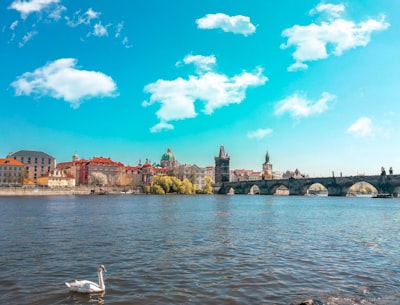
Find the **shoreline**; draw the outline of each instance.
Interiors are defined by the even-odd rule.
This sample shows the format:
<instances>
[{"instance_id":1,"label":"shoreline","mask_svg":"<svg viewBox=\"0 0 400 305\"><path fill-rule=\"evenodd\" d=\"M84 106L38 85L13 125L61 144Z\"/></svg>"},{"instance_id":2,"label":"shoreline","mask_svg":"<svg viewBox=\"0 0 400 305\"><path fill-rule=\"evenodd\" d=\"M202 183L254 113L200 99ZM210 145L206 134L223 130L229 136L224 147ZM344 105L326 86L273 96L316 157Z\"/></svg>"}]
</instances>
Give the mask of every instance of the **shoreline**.
<instances>
[{"instance_id":1,"label":"shoreline","mask_svg":"<svg viewBox=\"0 0 400 305\"><path fill-rule=\"evenodd\" d=\"M34 196L64 196L87 195L94 195L91 193L91 189L85 188L70 188L60 189L38 188L34 188L12 187L8 187L6 188L0 188L0 197L11 197Z\"/></svg>"}]
</instances>

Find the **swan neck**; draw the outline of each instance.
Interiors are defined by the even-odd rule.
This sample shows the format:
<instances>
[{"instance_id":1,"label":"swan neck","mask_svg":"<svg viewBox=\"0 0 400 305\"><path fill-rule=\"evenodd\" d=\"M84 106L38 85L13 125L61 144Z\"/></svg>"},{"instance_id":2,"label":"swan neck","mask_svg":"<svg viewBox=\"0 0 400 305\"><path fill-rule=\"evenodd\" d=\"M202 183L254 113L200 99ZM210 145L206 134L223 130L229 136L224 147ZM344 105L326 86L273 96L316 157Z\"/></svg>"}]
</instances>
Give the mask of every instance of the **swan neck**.
<instances>
[{"instance_id":1,"label":"swan neck","mask_svg":"<svg viewBox=\"0 0 400 305\"><path fill-rule=\"evenodd\" d=\"M105 288L103 276L102 270L99 270L98 273L99 285L102 290L106 289Z\"/></svg>"}]
</instances>

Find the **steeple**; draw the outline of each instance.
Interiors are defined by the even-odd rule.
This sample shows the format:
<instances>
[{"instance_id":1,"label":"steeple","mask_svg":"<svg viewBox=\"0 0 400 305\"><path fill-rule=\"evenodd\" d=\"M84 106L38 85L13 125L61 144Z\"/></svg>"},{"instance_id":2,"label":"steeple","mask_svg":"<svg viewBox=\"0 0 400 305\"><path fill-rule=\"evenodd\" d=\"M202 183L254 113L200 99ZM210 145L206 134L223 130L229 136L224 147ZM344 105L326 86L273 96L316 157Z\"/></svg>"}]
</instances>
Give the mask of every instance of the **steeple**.
<instances>
[{"instance_id":1,"label":"steeple","mask_svg":"<svg viewBox=\"0 0 400 305\"><path fill-rule=\"evenodd\" d=\"M267 149L265 157L265 162L262 166L263 170L263 179L269 179L273 178L272 165L270 162L270 159L269 154Z\"/></svg>"},{"instance_id":2,"label":"steeple","mask_svg":"<svg viewBox=\"0 0 400 305\"><path fill-rule=\"evenodd\" d=\"M267 149L265 159L265 164L269 163L269 154Z\"/></svg>"}]
</instances>

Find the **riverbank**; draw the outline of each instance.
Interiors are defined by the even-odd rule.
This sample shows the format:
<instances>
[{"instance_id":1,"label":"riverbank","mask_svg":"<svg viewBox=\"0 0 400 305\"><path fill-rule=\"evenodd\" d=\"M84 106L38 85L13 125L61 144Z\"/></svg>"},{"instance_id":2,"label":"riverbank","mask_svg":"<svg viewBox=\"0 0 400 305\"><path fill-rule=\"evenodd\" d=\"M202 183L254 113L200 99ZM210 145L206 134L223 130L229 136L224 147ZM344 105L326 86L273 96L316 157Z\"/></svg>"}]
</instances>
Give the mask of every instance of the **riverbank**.
<instances>
[{"instance_id":1,"label":"riverbank","mask_svg":"<svg viewBox=\"0 0 400 305\"><path fill-rule=\"evenodd\" d=\"M64 188L56 189L58 188L53 189L49 188L37 188L31 187L33 188L15 187L8 187L4 188L0 188L0 196L57 196L80 195L91 195L91 189L85 187L79 188L81 187L75 188Z\"/></svg>"}]
</instances>

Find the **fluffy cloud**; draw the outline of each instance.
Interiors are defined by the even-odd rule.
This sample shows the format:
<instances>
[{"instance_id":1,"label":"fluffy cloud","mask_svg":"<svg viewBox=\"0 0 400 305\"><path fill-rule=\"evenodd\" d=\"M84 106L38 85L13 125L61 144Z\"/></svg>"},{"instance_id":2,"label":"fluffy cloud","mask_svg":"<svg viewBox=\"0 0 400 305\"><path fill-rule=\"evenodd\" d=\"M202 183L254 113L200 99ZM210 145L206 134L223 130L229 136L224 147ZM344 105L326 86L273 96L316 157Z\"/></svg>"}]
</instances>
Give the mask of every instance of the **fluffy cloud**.
<instances>
[{"instance_id":1,"label":"fluffy cloud","mask_svg":"<svg viewBox=\"0 0 400 305\"><path fill-rule=\"evenodd\" d=\"M378 19L374 19L370 18L364 22L356 23L350 20L346 20L340 17L345 10L344 4L335 5L331 4L320 4L315 8L309 12L313 14L320 13L325 13L327 20L319 24L313 23L309 25L305 26L296 25L283 31L281 35L287 38L287 42L281 45L282 49L293 47L296 49L292 55L296 63L288 67L288 71L306 70L309 67L303 62L313 61L327 58L332 55L341 56L343 52L356 47L365 46L370 42L372 32L384 30L391 26L385 20L385 15Z\"/></svg>"},{"instance_id":2,"label":"fluffy cloud","mask_svg":"<svg viewBox=\"0 0 400 305\"><path fill-rule=\"evenodd\" d=\"M354 134L352 135L364 137L362 136L368 136L372 134L372 121L370 118L366 117L359 118L356 122L349 126L348 130L347 128L347 133Z\"/></svg>"},{"instance_id":3,"label":"fluffy cloud","mask_svg":"<svg viewBox=\"0 0 400 305\"><path fill-rule=\"evenodd\" d=\"M201 109L202 112L209 115L216 109L232 104L240 104L245 98L245 92L248 87L253 86L259 86L264 84L268 80L263 74L263 70L259 68L252 72L245 72L231 77L215 72L212 68L216 61L214 56L188 55L182 60L186 64L194 64L196 68L196 75L190 75L188 79L178 78L174 80L158 80L154 83L149 84L145 86L144 91L151 94L149 101L144 101L142 106L149 106L159 102L162 107L155 113L161 122L153 127L151 131L160 131L164 129L173 129L172 125L167 122L171 121L187 119L196 117L197 113L195 107L195 102L200 101L203 106Z\"/></svg>"},{"instance_id":4,"label":"fluffy cloud","mask_svg":"<svg viewBox=\"0 0 400 305\"><path fill-rule=\"evenodd\" d=\"M297 118L306 117L316 114L322 113L328 109L328 103L334 100L336 97L330 93L324 92L319 100L315 101L310 100L303 94L297 92L290 96L278 102L275 106L275 115L281 115L285 113L289 113L293 118Z\"/></svg>"},{"instance_id":5,"label":"fluffy cloud","mask_svg":"<svg viewBox=\"0 0 400 305\"><path fill-rule=\"evenodd\" d=\"M206 16L196 20L196 25L197 23L199 29L221 29L225 32L231 32L237 34L241 34L246 36L255 32L257 28L250 22L250 18L246 16L239 15L235 16L229 16L225 14L221 13L215 14L207 14Z\"/></svg>"},{"instance_id":6,"label":"fluffy cloud","mask_svg":"<svg viewBox=\"0 0 400 305\"><path fill-rule=\"evenodd\" d=\"M247 133L247 137L251 139L256 139L260 140L264 138L272 133L272 129L266 128L268 129L259 129L252 131L251 131Z\"/></svg>"},{"instance_id":7,"label":"fluffy cloud","mask_svg":"<svg viewBox=\"0 0 400 305\"><path fill-rule=\"evenodd\" d=\"M55 10L56 12L62 10L63 10L63 6L59 5L60 1L61 0L32 0L28 1L20 0L14 0L9 7L9 9L13 9L17 11L21 14L21 18L25 19L29 14L39 12L45 9L51 8Z\"/></svg>"},{"instance_id":8,"label":"fluffy cloud","mask_svg":"<svg viewBox=\"0 0 400 305\"><path fill-rule=\"evenodd\" d=\"M44 66L39 68L32 72L27 72L18 77L11 85L15 90L17 96L23 95L48 96L58 99L63 99L70 104L72 108L78 108L81 102L85 99L98 97L115 96L116 92L116 85L110 77L100 72L83 70L76 69L77 60L72 58L62 58L49 63Z\"/></svg>"}]
</instances>

